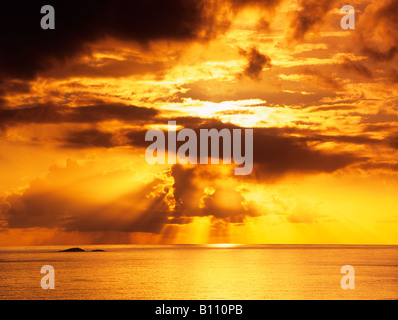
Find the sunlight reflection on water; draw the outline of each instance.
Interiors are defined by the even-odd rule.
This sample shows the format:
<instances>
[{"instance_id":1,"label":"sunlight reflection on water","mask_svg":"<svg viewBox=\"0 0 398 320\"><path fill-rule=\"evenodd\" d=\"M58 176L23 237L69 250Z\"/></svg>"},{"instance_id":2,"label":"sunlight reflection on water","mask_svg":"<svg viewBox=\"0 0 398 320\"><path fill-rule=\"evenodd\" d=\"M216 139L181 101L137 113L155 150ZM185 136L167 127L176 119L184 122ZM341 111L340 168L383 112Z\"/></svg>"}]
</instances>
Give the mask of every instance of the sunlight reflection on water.
<instances>
[{"instance_id":1,"label":"sunlight reflection on water","mask_svg":"<svg viewBox=\"0 0 398 320\"><path fill-rule=\"evenodd\" d=\"M86 250L105 249L105 252L56 252L66 247L52 246L22 247L0 247L0 299L154 299L158 300L179 299L398 299L398 246L316 246L286 245L242 245L218 244L207 245L132 246L125 245L81 246ZM343 290L340 285L341 278L340 267L347 264L355 267L355 290ZM48 264L55 268L55 290L44 290L40 288L41 267Z\"/></svg>"}]
</instances>

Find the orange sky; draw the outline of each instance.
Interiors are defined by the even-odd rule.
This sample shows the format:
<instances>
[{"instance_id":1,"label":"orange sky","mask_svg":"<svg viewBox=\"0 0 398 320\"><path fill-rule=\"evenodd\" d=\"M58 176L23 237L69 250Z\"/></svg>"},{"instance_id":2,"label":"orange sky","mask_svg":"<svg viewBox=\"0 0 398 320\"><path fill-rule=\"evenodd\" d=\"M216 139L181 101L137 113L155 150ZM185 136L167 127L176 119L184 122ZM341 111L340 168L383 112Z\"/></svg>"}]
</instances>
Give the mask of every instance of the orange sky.
<instances>
[{"instance_id":1,"label":"orange sky","mask_svg":"<svg viewBox=\"0 0 398 320\"><path fill-rule=\"evenodd\" d=\"M34 3L22 9L24 20L12 28L13 14L1 19L0 78L0 245L127 243L267 243L398 244L398 67L398 0L350 1L356 13L355 30L343 30L340 25L342 1L242 0L163 1L144 4L120 1L116 6L110 0L100 5L85 5L76 13L72 2L55 4L56 30L41 30ZM145 160L145 132L152 128L167 128L167 122L174 120L180 128L254 128L254 170L249 176L234 176L232 165L149 165ZM20 10L9 5L7 12Z\"/></svg>"}]
</instances>

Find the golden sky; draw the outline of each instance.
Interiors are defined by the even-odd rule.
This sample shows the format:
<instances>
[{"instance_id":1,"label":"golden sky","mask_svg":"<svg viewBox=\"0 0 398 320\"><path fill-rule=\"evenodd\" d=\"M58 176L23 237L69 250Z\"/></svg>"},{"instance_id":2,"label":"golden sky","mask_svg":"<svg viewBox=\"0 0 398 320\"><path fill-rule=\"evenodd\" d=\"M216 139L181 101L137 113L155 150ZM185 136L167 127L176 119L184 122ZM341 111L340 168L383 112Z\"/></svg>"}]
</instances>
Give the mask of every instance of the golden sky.
<instances>
[{"instance_id":1,"label":"golden sky","mask_svg":"<svg viewBox=\"0 0 398 320\"><path fill-rule=\"evenodd\" d=\"M398 0L366 1L226 0L147 1L110 1L83 4L73 1L55 3L55 30L41 30L40 6L32 2L22 8L12 4L2 11L0 31L0 245L128 243L223 243L398 244ZM232 165L149 165L145 159L145 133L152 128L167 128L168 121L176 121L178 128L254 128L254 170L249 176L234 176ZM347 3L355 8L355 29L342 30L340 8Z\"/></svg>"}]
</instances>

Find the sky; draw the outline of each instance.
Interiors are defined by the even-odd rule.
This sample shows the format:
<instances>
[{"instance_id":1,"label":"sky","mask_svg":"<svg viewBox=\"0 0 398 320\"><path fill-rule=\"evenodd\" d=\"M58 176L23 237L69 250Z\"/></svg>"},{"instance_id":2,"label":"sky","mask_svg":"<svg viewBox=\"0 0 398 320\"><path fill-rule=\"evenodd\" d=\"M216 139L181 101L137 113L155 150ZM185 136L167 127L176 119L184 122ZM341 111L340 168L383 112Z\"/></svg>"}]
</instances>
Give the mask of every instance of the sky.
<instances>
[{"instance_id":1,"label":"sky","mask_svg":"<svg viewBox=\"0 0 398 320\"><path fill-rule=\"evenodd\" d=\"M41 2L3 4L0 16L0 245L99 244L243 243L274 244L398 244L398 0L369 1L303 0L173 0L80 2L74 1L47 1L55 10L55 29L41 30ZM210 128L253 129L254 165L251 175L234 175L234 164L147 164L145 152L150 143L144 139L149 129L169 130L168 121L177 121L173 130ZM355 8L355 29L341 29L340 20L345 16L339 9L347 3Z\"/></svg>"}]
</instances>

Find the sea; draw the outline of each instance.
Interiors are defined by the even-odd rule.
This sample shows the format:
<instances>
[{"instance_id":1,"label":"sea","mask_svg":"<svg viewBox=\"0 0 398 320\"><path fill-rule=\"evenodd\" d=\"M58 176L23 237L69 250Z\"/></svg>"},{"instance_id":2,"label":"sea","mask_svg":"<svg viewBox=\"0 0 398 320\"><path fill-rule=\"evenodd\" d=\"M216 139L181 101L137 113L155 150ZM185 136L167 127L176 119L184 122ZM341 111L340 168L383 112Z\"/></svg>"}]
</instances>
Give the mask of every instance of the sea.
<instances>
[{"instance_id":1,"label":"sea","mask_svg":"<svg viewBox=\"0 0 398 320\"><path fill-rule=\"evenodd\" d=\"M19 300L23 299L36 300L54 299L71 300L352 300L383 300L398 299L398 246L351 245L229 245L80 245L86 252L58 252L70 248L66 246L36 246L0 247L0 300ZM43 277L48 276L41 272L42 267L50 265L54 270L54 289L43 289L41 285ZM351 288L343 289L342 280L346 274L342 272L342 266L351 266L350 281ZM91 250L105 250L102 252L95 252Z\"/></svg>"}]
</instances>

